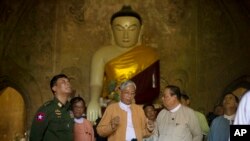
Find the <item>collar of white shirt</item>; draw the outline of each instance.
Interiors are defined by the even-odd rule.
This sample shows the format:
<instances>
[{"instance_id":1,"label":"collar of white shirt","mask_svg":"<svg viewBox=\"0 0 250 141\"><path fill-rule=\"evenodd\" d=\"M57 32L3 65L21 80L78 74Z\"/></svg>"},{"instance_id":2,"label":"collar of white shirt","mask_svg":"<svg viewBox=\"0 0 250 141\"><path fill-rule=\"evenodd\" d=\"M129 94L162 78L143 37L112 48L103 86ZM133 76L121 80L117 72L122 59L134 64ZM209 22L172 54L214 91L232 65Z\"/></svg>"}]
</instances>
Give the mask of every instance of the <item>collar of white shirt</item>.
<instances>
[{"instance_id":1,"label":"collar of white shirt","mask_svg":"<svg viewBox=\"0 0 250 141\"><path fill-rule=\"evenodd\" d=\"M120 108L125 111L128 112L130 112L130 109L131 105L127 105L123 103L120 101L119 104Z\"/></svg>"},{"instance_id":2,"label":"collar of white shirt","mask_svg":"<svg viewBox=\"0 0 250 141\"><path fill-rule=\"evenodd\" d=\"M224 118L228 119L229 121L234 120L235 116L235 114L229 116L224 114Z\"/></svg>"},{"instance_id":3,"label":"collar of white shirt","mask_svg":"<svg viewBox=\"0 0 250 141\"><path fill-rule=\"evenodd\" d=\"M169 111L172 112L172 113L177 111L181 106L181 104L178 105L173 109Z\"/></svg>"},{"instance_id":4,"label":"collar of white shirt","mask_svg":"<svg viewBox=\"0 0 250 141\"><path fill-rule=\"evenodd\" d=\"M83 123L84 122L84 118L82 117L80 118L74 118L74 122L77 123Z\"/></svg>"}]
</instances>

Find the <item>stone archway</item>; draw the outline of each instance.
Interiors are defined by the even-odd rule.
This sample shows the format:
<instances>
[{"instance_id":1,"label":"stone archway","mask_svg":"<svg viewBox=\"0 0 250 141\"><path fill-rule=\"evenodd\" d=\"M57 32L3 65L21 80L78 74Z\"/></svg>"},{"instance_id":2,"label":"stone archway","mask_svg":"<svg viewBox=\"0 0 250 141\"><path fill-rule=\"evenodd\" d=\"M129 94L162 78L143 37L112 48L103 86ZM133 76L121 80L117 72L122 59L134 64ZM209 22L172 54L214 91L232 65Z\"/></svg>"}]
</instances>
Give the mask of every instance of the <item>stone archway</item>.
<instances>
[{"instance_id":1,"label":"stone archway","mask_svg":"<svg viewBox=\"0 0 250 141\"><path fill-rule=\"evenodd\" d=\"M4 89L8 87L11 87L18 91L24 100L26 113L25 120L25 130L29 130L32 120L37 109L43 103L43 99L41 90L38 83L38 80L34 78L34 76L24 70L14 62L10 59L9 60L5 59L4 58L4 62L2 64L3 67L1 68L2 74L0 74L0 90Z\"/></svg>"},{"instance_id":2,"label":"stone archway","mask_svg":"<svg viewBox=\"0 0 250 141\"><path fill-rule=\"evenodd\" d=\"M25 122L26 116L26 110L24 100L21 94L15 89L11 87L7 87L0 91L0 106L1 104L0 113L0 139L1 141L20 140L20 139L25 137L25 128L26 120Z\"/></svg>"},{"instance_id":3,"label":"stone archway","mask_svg":"<svg viewBox=\"0 0 250 141\"><path fill-rule=\"evenodd\" d=\"M243 75L232 82L224 89L224 93L222 94L225 94L229 92L231 92L240 98L242 97L247 90L250 90L250 76L248 75Z\"/></svg>"}]
</instances>

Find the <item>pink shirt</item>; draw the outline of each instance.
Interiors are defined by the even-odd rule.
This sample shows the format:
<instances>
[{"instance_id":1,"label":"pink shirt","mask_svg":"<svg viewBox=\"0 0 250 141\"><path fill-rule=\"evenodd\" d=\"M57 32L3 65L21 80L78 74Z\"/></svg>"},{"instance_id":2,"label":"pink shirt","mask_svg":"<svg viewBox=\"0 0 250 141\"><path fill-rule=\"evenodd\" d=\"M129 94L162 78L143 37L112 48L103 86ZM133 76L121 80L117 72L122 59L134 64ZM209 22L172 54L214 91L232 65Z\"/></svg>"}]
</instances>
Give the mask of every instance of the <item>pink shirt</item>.
<instances>
[{"instance_id":1,"label":"pink shirt","mask_svg":"<svg viewBox=\"0 0 250 141\"><path fill-rule=\"evenodd\" d=\"M74 127L74 141L95 141L94 134L94 132L92 124L86 119L84 119L82 123L78 122L79 123L75 122Z\"/></svg>"}]
</instances>

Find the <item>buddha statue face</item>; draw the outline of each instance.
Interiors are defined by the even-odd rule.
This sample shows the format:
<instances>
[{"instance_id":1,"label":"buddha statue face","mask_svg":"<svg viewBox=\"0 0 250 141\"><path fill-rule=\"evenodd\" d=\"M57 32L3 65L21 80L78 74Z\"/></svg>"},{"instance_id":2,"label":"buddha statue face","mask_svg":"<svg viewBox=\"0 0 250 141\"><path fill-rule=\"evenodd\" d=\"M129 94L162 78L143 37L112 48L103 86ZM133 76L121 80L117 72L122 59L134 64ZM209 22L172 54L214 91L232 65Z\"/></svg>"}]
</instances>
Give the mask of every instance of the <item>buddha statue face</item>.
<instances>
[{"instance_id":1,"label":"buddha statue face","mask_svg":"<svg viewBox=\"0 0 250 141\"><path fill-rule=\"evenodd\" d=\"M120 16L122 17L117 17L113 20L112 25L112 30L114 38L116 45L121 46L119 47L127 48L135 46L138 42L140 34L141 29L141 25L138 19L134 17L130 16Z\"/></svg>"}]
</instances>

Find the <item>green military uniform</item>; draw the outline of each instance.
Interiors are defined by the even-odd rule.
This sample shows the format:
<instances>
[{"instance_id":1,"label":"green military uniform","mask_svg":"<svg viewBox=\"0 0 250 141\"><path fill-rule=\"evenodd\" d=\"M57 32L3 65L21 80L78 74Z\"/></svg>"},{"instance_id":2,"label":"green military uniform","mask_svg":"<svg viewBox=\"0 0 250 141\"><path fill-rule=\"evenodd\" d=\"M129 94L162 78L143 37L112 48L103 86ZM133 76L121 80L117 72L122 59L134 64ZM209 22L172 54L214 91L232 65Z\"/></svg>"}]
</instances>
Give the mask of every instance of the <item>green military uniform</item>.
<instances>
[{"instance_id":1,"label":"green military uniform","mask_svg":"<svg viewBox=\"0 0 250 141\"><path fill-rule=\"evenodd\" d=\"M33 120L30 133L30 141L73 141L73 118L70 114L70 105L68 101L65 105L64 105L57 100L59 99L54 98L54 100L52 100L46 103L42 106L40 107L36 114L36 115Z\"/></svg>"}]
</instances>

